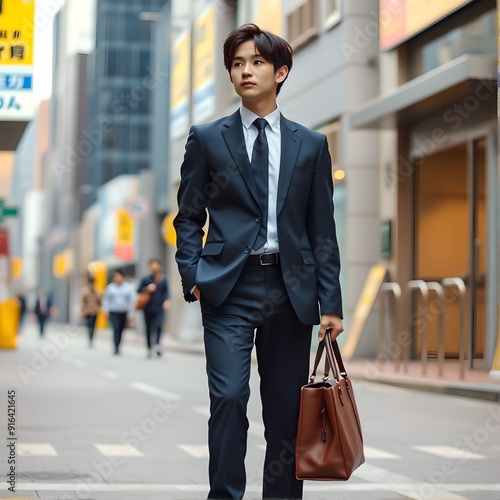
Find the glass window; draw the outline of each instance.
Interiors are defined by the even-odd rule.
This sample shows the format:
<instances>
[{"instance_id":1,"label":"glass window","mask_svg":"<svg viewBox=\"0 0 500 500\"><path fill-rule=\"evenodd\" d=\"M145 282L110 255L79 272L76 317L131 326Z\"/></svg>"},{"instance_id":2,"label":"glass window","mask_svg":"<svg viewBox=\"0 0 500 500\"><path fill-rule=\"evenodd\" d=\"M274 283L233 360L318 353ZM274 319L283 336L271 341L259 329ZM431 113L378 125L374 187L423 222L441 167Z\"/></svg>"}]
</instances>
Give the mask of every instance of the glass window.
<instances>
[{"instance_id":1,"label":"glass window","mask_svg":"<svg viewBox=\"0 0 500 500\"><path fill-rule=\"evenodd\" d=\"M137 129L137 146L139 151L147 151L149 148L150 141L149 134L149 126L147 125L139 125Z\"/></svg>"},{"instance_id":2,"label":"glass window","mask_svg":"<svg viewBox=\"0 0 500 500\"><path fill-rule=\"evenodd\" d=\"M119 36L119 18L116 14L112 13L106 13L106 27L105 38L109 40L117 40Z\"/></svg>"},{"instance_id":3,"label":"glass window","mask_svg":"<svg viewBox=\"0 0 500 500\"><path fill-rule=\"evenodd\" d=\"M435 39L427 43L422 44L415 50L409 50L411 59L410 70L410 78L414 78L419 75L432 70L453 60L464 54L475 54L497 56L497 48L496 11L489 11Z\"/></svg>"},{"instance_id":4,"label":"glass window","mask_svg":"<svg viewBox=\"0 0 500 500\"><path fill-rule=\"evenodd\" d=\"M129 151L131 146L130 141L130 125L127 123L115 123L115 147L121 151Z\"/></svg>"},{"instance_id":5,"label":"glass window","mask_svg":"<svg viewBox=\"0 0 500 500\"><path fill-rule=\"evenodd\" d=\"M152 23L148 21L141 21L139 24L138 31L138 35L137 40L139 41L150 42L151 36L151 25Z\"/></svg>"},{"instance_id":6,"label":"glass window","mask_svg":"<svg viewBox=\"0 0 500 500\"><path fill-rule=\"evenodd\" d=\"M102 175L103 183L105 183L112 179L114 176L114 172L115 162L111 159L107 159L102 161Z\"/></svg>"},{"instance_id":7,"label":"glass window","mask_svg":"<svg viewBox=\"0 0 500 500\"><path fill-rule=\"evenodd\" d=\"M132 62L131 55L132 57L132 52L130 48L123 48L118 50L118 75L124 77L129 77L133 75L132 66Z\"/></svg>"},{"instance_id":8,"label":"glass window","mask_svg":"<svg viewBox=\"0 0 500 500\"><path fill-rule=\"evenodd\" d=\"M149 74L150 58L150 53L149 49L141 49L139 53L139 76L143 77Z\"/></svg>"},{"instance_id":9,"label":"glass window","mask_svg":"<svg viewBox=\"0 0 500 500\"><path fill-rule=\"evenodd\" d=\"M107 52L106 77L107 76L116 76L118 73L118 69L117 60L118 58L117 49L114 49L110 48Z\"/></svg>"},{"instance_id":10,"label":"glass window","mask_svg":"<svg viewBox=\"0 0 500 500\"><path fill-rule=\"evenodd\" d=\"M114 145L115 136L114 127L107 127L103 129L103 147L105 150L109 150L113 149Z\"/></svg>"}]
</instances>

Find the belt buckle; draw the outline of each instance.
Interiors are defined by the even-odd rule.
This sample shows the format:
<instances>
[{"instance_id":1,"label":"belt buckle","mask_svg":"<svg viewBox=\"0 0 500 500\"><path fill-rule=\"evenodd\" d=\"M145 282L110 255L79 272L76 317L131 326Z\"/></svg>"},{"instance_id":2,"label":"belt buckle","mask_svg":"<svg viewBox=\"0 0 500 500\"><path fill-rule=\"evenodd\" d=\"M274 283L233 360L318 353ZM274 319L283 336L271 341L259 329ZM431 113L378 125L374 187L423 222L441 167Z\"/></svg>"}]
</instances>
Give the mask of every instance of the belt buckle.
<instances>
[{"instance_id":1,"label":"belt buckle","mask_svg":"<svg viewBox=\"0 0 500 500\"><path fill-rule=\"evenodd\" d=\"M267 266L274 265L278 262L276 262L276 256L274 262L263 262L262 258L267 254L260 254L259 257L259 262L261 266Z\"/></svg>"}]
</instances>

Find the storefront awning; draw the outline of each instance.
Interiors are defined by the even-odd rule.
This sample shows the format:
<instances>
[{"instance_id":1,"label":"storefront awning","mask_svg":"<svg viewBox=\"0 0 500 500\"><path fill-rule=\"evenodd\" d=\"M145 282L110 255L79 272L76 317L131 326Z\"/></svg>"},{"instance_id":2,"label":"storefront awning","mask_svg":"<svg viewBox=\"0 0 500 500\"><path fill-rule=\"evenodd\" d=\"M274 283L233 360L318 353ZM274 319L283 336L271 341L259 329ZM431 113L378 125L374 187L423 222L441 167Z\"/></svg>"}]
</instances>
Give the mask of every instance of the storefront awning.
<instances>
[{"instance_id":1,"label":"storefront awning","mask_svg":"<svg viewBox=\"0 0 500 500\"><path fill-rule=\"evenodd\" d=\"M491 106L492 100L496 103L497 87L497 61L495 57L467 54L401 85L392 91L369 101L350 115L349 119L351 128L392 128L426 118L434 114L438 111L459 104L469 96L476 99L481 104Z\"/></svg>"}]
</instances>

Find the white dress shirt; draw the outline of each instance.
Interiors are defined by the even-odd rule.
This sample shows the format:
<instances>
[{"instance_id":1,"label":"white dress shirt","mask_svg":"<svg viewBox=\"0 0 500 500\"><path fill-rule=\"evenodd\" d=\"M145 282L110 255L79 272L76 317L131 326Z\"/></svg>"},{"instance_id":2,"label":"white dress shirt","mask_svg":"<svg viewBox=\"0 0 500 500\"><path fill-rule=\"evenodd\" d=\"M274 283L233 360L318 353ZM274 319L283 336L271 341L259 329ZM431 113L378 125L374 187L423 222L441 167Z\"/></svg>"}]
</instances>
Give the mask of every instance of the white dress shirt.
<instances>
[{"instance_id":1,"label":"white dress shirt","mask_svg":"<svg viewBox=\"0 0 500 500\"><path fill-rule=\"evenodd\" d=\"M265 132L268 143L269 155L269 170L268 205L267 232L267 241L259 250L252 250L251 254L274 253L279 253L279 247L277 229L277 197L280 168L281 152L280 112L278 106L275 111L264 117L267 121L269 125L265 127ZM259 116L243 106L240 106L240 111L246 148L249 160L251 163L254 143L258 134L258 129L252 124Z\"/></svg>"}]
</instances>

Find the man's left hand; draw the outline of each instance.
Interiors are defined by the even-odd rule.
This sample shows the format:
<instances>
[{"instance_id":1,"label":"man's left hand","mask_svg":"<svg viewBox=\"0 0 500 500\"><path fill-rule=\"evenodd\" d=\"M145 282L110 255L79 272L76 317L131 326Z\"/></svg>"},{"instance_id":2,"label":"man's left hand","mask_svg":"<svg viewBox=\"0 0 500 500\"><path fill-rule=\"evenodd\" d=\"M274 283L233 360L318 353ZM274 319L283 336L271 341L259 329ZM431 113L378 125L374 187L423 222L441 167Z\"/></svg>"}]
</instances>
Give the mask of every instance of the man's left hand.
<instances>
[{"instance_id":1,"label":"man's left hand","mask_svg":"<svg viewBox=\"0 0 500 500\"><path fill-rule=\"evenodd\" d=\"M324 339L327 330L331 330L330 331L331 340L335 340L344 330L342 318L340 316L332 314L325 314L321 316L321 321L320 328L318 334L318 340L321 341Z\"/></svg>"}]
</instances>

